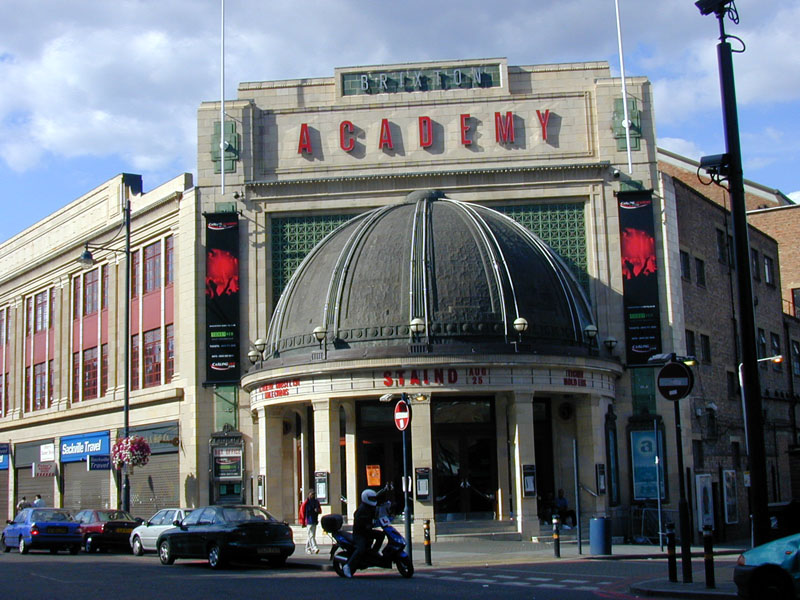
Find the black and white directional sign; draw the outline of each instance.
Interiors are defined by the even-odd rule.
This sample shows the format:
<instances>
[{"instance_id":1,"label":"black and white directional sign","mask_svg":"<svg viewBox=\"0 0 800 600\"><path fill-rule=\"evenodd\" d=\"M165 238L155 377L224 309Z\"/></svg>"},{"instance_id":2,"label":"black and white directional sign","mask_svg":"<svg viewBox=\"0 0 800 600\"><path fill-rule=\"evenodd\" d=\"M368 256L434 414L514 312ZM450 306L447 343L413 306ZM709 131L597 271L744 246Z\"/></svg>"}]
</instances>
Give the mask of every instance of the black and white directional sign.
<instances>
[{"instance_id":1,"label":"black and white directional sign","mask_svg":"<svg viewBox=\"0 0 800 600\"><path fill-rule=\"evenodd\" d=\"M402 400L397 402L394 411L394 420L398 430L402 431L406 429L410 421L410 415L409 408L406 402Z\"/></svg>"},{"instance_id":2,"label":"black and white directional sign","mask_svg":"<svg viewBox=\"0 0 800 600\"><path fill-rule=\"evenodd\" d=\"M663 397L669 400L677 401L684 398L691 392L693 385L693 375L691 369L685 364L678 362L669 362L660 369L657 378L657 386L659 391Z\"/></svg>"}]
</instances>

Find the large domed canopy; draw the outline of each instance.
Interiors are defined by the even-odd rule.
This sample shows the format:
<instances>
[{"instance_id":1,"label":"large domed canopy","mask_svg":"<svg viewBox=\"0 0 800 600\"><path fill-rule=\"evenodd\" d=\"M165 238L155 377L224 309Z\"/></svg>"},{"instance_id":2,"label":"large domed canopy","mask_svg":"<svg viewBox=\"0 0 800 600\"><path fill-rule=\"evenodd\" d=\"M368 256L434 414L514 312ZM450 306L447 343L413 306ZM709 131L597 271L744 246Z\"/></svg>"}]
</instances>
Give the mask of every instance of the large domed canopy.
<instances>
[{"instance_id":1,"label":"large domed canopy","mask_svg":"<svg viewBox=\"0 0 800 600\"><path fill-rule=\"evenodd\" d=\"M442 192L424 191L410 193L404 202L364 212L331 233L316 246L297 269L278 302L270 324L265 367L318 361L322 355L329 360L429 354L461 354L488 353L585 354L584 327L592 321L588 302L572 274L559 257L535 235L505 215L485 207L446 198Z\"/></svg>"}]
</instances>

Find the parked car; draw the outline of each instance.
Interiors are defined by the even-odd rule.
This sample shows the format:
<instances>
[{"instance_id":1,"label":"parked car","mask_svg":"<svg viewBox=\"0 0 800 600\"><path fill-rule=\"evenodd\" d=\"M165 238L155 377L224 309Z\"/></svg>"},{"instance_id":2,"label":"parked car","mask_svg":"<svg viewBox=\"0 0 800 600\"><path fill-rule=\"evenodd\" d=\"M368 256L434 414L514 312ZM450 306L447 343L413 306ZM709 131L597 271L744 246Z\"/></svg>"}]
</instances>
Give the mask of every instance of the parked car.
<instances>
[{"instance_id":1,"label":"parked car","mask_svg":"<svg viewBox=\"0 0 800 600\"><path fill-rule=\"evenodd\" d=\"M82 541L79 525L67 510L54 508L25 508L18 513L13 521L9 520L0 537L0 545L4 552L9 552L12 547L16 547L22 555L33 549L48 549L53 555L60 550L67 550L72 554L78 554Z\"/></svg>"},{"instance_id":2,"label":"parked car","mask_svg":"<svg viewBox=\"0 0 800 600\"><path fill-rule=\"evenodd\" d=\"M126 549L130 547L129 540L131 532L142 523L142 519L136 519L126 512L112 509L88 509L78 512L75 516L75 520L79 523L83 541L84 550L88 553L96 552L100 549L106 549L113 547Z\"/></svg>"},{"instance_id":3,"label":"parked car","mask_svg":"<svg viewBox=\"0 0 800 600\"><path fill-rule=\"evenodd\" d=\"M800 548L800 534L795 534L763 544L745 552L740 556L734 569L734 579L740 597L758 600L794 600L800 590L800 558L798 552Z\"/></svg>"},{"instance_id":4,"label":"parked car","mask_svg":"<svg viewBox=\"0 0 800 600\"><path fill-rule=\"evenodd\" d=\"M133 554L137 556L143 555L145 551L155 552L157 548L156 543L160 534L166 530L175 527L174 521L181 521L190 513L192 509L184 508L166 508L159 511L155 514L147 521L135 528L130 535L130 544Z\"/></svg>"},{"instance_id":5,"label":"parked car","mask_svg":"<svg viewBox=\"0 0 800 600\"><path fill-rule=\"evenodd\" d=\"M295 549L292 531L288 524L279 521L265 510L257 506L230 505L226 506L210 506L196 509L173 528L162 532L156 542L161 564L169 565L179 558L206 558L211 568L216 569L224 567L231 559L265 559L270 565L282 566Z\"/></svg>"}]
</instances>

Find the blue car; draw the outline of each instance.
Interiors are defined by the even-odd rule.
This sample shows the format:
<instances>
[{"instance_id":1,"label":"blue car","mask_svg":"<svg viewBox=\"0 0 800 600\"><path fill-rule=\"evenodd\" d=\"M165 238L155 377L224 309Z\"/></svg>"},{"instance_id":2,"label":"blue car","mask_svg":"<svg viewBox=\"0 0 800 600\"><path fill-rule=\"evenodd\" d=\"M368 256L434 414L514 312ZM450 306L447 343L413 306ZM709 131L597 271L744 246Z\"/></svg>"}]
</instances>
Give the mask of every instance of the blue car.
<instances>
[{"instance_id":1,"label":"blue car","mask_svg":"<svg viewBox=\"0 0 800 600\"><path fill-rule=\"evenodd\" d=\"M32 549L49 549L50 553L54 554L61 550L68 550L70 554L77 554L80 550L82 543L82 538L78 524L67 510L55 508L26 508L19 512L13 521L7 521L7 525L0 536L0 547L5 552L9 552L15 546L21 554L26 554Z\"/></svg>"},{"instance_id":2,"label":"blue car","mask_svg":"<svg viewBox=\"0 0 800 600\"><path fill-rule=\"evenodd\" d=\"M795 534L763 544L745 552L740 556L734 569L734 581L737 586L739 597L757 600L795 600L800 589L800 534Z\"/></svg>"}]
</instances>

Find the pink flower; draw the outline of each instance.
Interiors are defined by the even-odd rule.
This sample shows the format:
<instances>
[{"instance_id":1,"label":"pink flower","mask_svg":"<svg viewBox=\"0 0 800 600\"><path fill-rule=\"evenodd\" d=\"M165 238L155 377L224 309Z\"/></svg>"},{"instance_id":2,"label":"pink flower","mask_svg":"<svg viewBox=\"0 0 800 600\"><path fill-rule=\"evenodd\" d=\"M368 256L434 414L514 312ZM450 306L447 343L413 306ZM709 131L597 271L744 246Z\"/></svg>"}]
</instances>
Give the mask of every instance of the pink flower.
<instances>
[{"instance_id":1,"label":"pink flower","mask_svg":"<svg viewBox=\"0 0 800 600\"><path fill-rule=\"evenodd\" d=\"M140 436L131 436L118 439L112 447L111 458L114 468L119 470L126 464L132 467L143 466L148 463L151 450L146 440Z\"/></svg>"}]
</instances>

